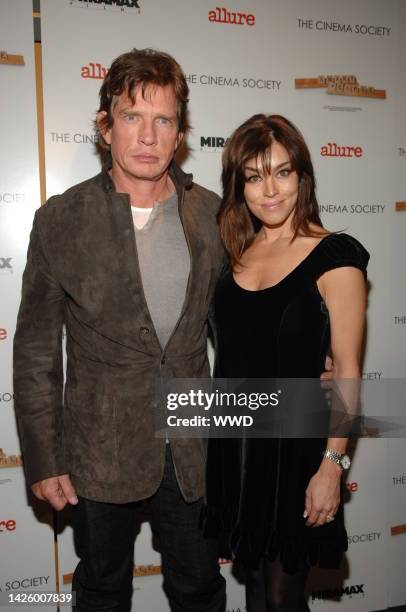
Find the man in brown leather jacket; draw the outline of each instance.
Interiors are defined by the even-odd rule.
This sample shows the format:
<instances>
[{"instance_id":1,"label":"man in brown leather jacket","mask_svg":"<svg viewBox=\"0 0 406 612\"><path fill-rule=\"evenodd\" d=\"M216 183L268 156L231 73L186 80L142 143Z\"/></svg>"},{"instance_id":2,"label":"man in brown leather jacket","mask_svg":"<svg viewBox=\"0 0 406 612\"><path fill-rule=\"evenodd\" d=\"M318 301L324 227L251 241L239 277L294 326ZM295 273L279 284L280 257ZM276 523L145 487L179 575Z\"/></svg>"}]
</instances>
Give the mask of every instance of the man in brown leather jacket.
<instances>
[{"instance_id":1,"label":"man in brown leather jacket","mask_svg":"<svg viewBox=\"0 0 406 612\"><path fill-rule=\"evenodd\" d=\"M80 561L74 575L73 588L77 597L77 610L130 611L136 509L140 500L148 500L160 538L165 591L173 612L216 612L225 609L224 581L218 570L216 543L201 536L199 520L204 490L205 449L202 442L195 439L166 441L155 437L153 409L156 377L205 377L210 375L206 349L208 308L223 256L215 216L219 202L218 196L194 183L172 160L187 128L188 87L180 67L171 56L150 50L132 51L116 58L102 85L97 123L101 144L108 162L99 175L51 198L36 214L31 235L14 347L15 403L27 480L37 498L48 501L58 511L68 503L74 505L74 532ZM61 343L63 324L66 328L67 371L64 389Z\"/></svg>"}]
</instances>

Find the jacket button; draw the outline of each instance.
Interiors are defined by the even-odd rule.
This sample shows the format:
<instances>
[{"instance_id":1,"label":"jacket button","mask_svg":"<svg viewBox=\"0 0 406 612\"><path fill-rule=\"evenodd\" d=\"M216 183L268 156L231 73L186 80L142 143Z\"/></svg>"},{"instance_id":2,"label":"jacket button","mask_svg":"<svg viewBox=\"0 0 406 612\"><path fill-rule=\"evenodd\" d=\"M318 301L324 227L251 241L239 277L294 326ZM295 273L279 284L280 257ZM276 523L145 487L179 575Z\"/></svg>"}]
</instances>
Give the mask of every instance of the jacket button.
<instances>
[{"instance_id":1,"label":"jacket button","mask_svg":"<svg viewBox=\"0 0 406 612\"><path fill-rule=\"evenodd\" d=\"M161 365L164 365L166 362L166 356L163 356L161 359Z\"/></svg>"},{"instance_id":2,"label":"jacket button","mask_svg":"<svg viewBox=\"0 0 406 612\"><path fill-rule=\"evenodd\" d=\"M140 333L143 335L148 335L150 332L149 328L145 326L142 326L140 329Z\"/></svg>"}]
</instances>

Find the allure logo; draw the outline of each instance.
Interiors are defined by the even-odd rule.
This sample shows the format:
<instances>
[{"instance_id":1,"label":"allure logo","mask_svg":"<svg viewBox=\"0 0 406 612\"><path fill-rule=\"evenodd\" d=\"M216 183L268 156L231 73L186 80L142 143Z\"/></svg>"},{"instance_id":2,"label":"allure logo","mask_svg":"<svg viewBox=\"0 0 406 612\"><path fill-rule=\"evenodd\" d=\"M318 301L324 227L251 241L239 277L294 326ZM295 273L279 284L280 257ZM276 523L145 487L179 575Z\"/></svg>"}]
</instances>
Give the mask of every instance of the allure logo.
<instances>
[{"instance_id":1,"label":"allure logo","mask_svg":"<svg viewBox=\"0 0 406 612\"><path fill-rule=\"evenodd\" d=\"M363 156L363 149L359 146L341 146L336 143L329 143L326 145L322 146L320 152L321 156L328 157L342 157L347 158L356 157L358 158Z\"/></svg>"},{"instance_id":2,"label":"allure logo","mask_svg":"<svg viewBox=\"0 0 406 612\"><path fill-rule=\"evenodd\" d=\"M90 63L86 65L81 68L81 77L87 79L99 79L103 80L106 76L108 70L99 63L94 63L90 62Z\"/></svg>"},{"instance_id":3,"label":"allure logo","mask_svg":"<svg viewBox=\"0 0 406 612\"><path fill-rule=\"evenodd\" d=\"M227 9L223 7L216 7L216 9L209 11L208 16L209 21L218 23L236 25L242 25L255 26L255 15L247 13L237 12L232 12Z\"/></svg>"},{"instance_id":4,"label":"allure logo","mask_svg":"<svg viewBox=\"0 0 406 612\"><path fill-rule=\"evenodd\" d=\"M17 530L16 529L16 521L11 519L7 519L9 520L0 520L0 532L13 531Z\"/></svg>"}]
</instances>

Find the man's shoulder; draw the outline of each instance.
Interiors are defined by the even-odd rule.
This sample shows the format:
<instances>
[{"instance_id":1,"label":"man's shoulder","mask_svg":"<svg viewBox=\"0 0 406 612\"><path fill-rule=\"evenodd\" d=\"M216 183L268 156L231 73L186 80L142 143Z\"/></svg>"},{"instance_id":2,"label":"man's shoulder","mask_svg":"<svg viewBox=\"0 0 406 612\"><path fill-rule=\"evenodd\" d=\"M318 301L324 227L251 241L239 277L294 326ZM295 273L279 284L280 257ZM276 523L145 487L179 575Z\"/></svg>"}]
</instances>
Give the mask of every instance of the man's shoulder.
<instances>
[{"instance_id":1,"label":"man's shoulder","mask_svg":"<svg viewBox=\"0 0 406 612\"><path fill-rule=\"evenodd\" d=\"M221 203L221 199L218 194L213 191L208 189L197 183L193 182L189 190L191 195L196 202L200 202L211 207L217 211Z\"/></svg>"},{"instance_id":2,"label":"man's shoulder","mask_svg":"<svg viewBox=\"0 0 406 612\"><path fill-rule=\"evenodd\" d=\"M104 191L102 187L102 176L100 173L65 190L63 193L51 196L43 206L39 209L38 214L41 216L46 216L55 210L56 208L61 211L64 209L69 208L73 205L77 206L81 201L83 202L95 197L99 198L103 195Z\"/></svg>"}]
</instances>

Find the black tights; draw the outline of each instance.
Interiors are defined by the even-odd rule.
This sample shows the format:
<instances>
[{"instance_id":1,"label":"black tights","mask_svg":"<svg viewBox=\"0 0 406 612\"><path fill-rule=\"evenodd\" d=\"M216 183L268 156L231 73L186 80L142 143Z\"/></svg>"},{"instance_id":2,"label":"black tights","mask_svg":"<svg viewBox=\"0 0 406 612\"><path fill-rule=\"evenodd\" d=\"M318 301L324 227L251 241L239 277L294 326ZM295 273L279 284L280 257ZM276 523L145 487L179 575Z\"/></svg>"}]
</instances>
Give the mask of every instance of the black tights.
<instances>
[{"instance_id":1,"label":"black tights","mask_svg":"<svg viewBox=\"0 0 406 612\"><path fill-rule=\"evenodd\" d=\"M272 561L266 558L262 558L260 563L259 568L255 570L248 568L246 570L246 602L247 612L309 612L309 608L305 600L304 594L304 590L309 570L309 566L304 563L295 574L289 574L284 571L278 559Z\"/></svg>"}]
</instances>

